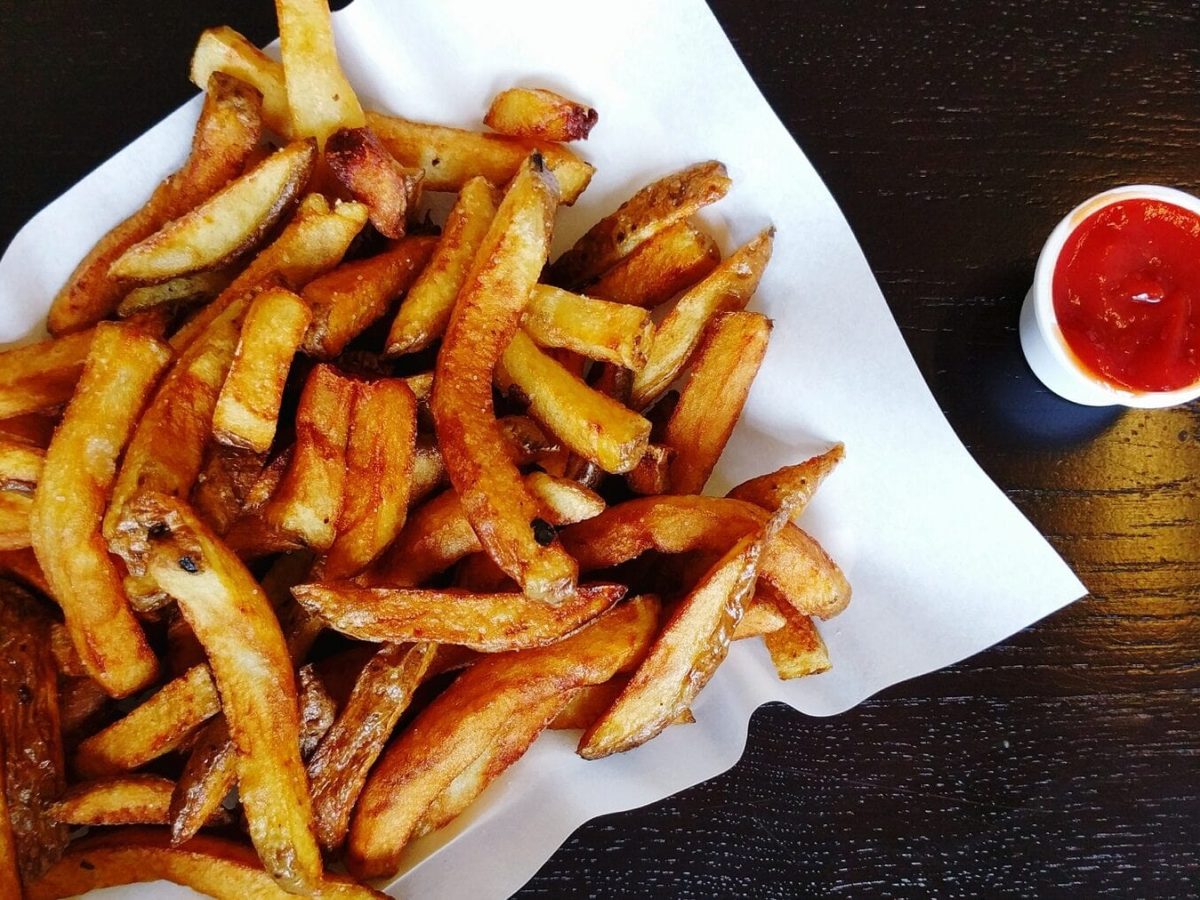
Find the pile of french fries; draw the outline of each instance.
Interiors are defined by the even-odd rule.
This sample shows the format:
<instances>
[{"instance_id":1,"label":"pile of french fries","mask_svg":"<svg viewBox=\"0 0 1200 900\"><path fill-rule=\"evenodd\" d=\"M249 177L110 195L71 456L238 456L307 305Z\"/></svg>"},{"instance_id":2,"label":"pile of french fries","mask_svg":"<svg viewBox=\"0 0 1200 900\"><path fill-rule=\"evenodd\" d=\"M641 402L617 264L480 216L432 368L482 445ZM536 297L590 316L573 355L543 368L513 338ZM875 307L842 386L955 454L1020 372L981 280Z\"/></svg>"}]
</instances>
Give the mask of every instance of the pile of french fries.
<instances>
[{"instance_id":1,"label":"pile of french fries","mask_svg":"<svg viewBox=\"0 0 1200 900\"><path fill-rule=\"evenodd\" d=\"M189 158L135 214L101 238L52 302L49 340L0 353L0 571L0 810L0 896L49 899L128 882L168 879L216 896L378 896L358 881L394 874L409 842L452 821L547 728L582 729L578 752L588 760L631 749L692 716L691 705L736 640L761 636L781 678L798 678L830 667L812 618L837 615L851 595L842 571L795 522L842 449L751 480L722 497L700 496L735 425L767 347L771 321L747 308L772 253L770 228L725 258L690 218L731 188L723 165L704 161L644 187L547 266L556 211L586 188L593 169L564 144L587 137L596 111L544 90L512 89L496 97L480 134L364 111L339 66L325 0L277 0L283 63L272 60L227 27L202 34L190 73L205 95ZM440 230L428 220L422 194L458 194ZM350 877L326 869L343 859Z\"/></svg>"}]
</instances>

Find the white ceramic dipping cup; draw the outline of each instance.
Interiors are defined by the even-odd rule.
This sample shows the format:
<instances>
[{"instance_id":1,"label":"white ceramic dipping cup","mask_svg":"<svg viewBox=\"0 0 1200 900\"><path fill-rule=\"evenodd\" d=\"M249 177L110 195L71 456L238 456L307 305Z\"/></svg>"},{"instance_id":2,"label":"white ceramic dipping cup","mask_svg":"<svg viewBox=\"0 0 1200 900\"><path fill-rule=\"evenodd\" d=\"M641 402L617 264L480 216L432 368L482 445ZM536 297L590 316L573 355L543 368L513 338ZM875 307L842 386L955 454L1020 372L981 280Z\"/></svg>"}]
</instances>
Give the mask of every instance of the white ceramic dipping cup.
<instances>
[{"instance_id":1,"label":"white ceramic dipping cup","mask_svg":"<svg viewBox=\"0 0 1200 900\"><path fill-rule=\"evenodd\" d=\"M1149 199L1170 203L1200 215L1200 198L1172 188L1150 185L1131 185L1108 190L1083 202L1062 219L1051 233L1038 258L1033 284L1025 299L1020 316L1019 329L1021 344L1027 360L1038 379L1050 390L1069 401L1088 406L1121 405L1138 408L1165 408L1189 402L1200 397L1200 382L1178 390L1155 392L1140 392L1119 388L1090 373L1079 361L1067 345L1058 324L1053 301L1053 279L1059 256L1068 237L1088 217L1099 210L1116 202L1134 199Z\"/></svg>"}]
</instances>

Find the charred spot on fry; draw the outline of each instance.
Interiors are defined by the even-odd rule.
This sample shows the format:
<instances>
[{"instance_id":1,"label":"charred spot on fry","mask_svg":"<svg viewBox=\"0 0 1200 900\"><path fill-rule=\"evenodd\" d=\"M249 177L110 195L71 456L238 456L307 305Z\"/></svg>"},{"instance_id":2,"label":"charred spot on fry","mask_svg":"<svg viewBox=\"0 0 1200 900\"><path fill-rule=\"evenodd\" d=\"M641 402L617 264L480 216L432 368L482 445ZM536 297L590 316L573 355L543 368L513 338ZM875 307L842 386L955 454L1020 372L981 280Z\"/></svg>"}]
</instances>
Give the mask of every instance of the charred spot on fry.
<instances>
[{"instance_id":1,"label":"charred spot on fry","mask_svg":"<svg viewBox=\"0 0 1200 900\"><path fill-rule=\"evenodd\" d=\"M531 525L535 539L541 546L547 546L554 542L556 535L556 531L553 525L541 518L536 518L532 520Z\"/></svg>"},{"instance_id":2,"label":"charred spot on fry","mask_svg":"<svg viewBox=\"0 0 1200 900\"><path fill-rule=\"evenodd\" d=\"M181 556L178 560L178 564L181 569L191 574L197 573L199 571L199 567L195 560L189 556Z\"/></svg>"}]
</instances>

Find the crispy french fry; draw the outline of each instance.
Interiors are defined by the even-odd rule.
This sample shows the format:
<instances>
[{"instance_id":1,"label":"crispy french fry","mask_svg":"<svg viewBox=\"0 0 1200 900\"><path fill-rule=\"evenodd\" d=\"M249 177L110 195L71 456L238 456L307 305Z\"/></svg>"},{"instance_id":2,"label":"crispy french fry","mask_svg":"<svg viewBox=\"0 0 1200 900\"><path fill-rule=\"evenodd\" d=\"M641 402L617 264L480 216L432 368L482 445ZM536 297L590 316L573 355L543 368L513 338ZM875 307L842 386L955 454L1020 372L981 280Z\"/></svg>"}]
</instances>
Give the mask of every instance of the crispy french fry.
<instances>
[{"instance_id":1,"label":"crispy french fry","mask_svg":"<svg viewBox=\"0 0 1200 900\"><path fill-rule=\"evenodd\" d=\"M309 283L302 294L313 311L313 322L305 338L304 348L307 353L322 359L331 359L339 355L350 341L387 313L392 304L424 269L437 243L436 239L428 237L411 237L397 243L382 253L366 259L346 263Z\"/></svg>"},{"instance_id":2,"label":"crispy french fry","mask_svg":"<svg viewBox=\"0 0 1200 900\"><path fill-rule=\"evenodd\" d=\"M30 518L33 500L27 493L4 491L0 493L0 551L15 551L31 547Z\"/></svg>"},{"instance_id":3,"label":"crispy french fry","mask_svg":"<svg viewBox=\"0 0 1200 900\"><path fill-rule=\"evenodd\" d=\"M494 98L484 118L484 123L498 133L520 138L567 142L586 139L598 119L597 110L545 89L514 88L502 92Z\"/></svg>"},{"instance_id":4,"label":"crispy french fry","mask_svg":"<svg viewBox=\"0 0 1200 900\"><path fill-rule=\"evenodd\" d=\"M360 640L398 643L424 640L464 646L486 654L539 647L556 642L587 624L613 606L626 592L622 585L579 586L574 595L555 606L514 593L480 594L453 589L427 590L411 588L361 588L348 582L301 585L292 591L302 605L334 630Z\"/></svg>"},{"instance_id":5,"label":"crispy french fry","mask_svg":"<svg viewBox=\"0 0 1200 900\"><path fill-rule=\"evenodd\" d=\"M699 209L720 199L726 194L731 184L723 164L715 160L699 163L669 175L641 189L613 213L599 221L551 266L548 273L550 282L568 288L577 288L611 268L648 240L672 225L685 220Z\"/></svg>"},{"instance_id":6,"label":"crispy french fry","mask_svg":"<svg viewBox=\"0 0 1200 900\"><path fill-rule=\"evenodd\" d=\"M844 444L838 443L827 452L813 457L801 464L782 468L774 472L748 480L737 486L728 493L728 497L749 502L769 510L777 509L785 496L797 498L793 522L799 517L824 479L845 458Z\"/></svg>"},{"instance_id":7,"label":"crispy french fry","mask_svg":"<svg viewBox=\"0 0 1200 900\"><path fill-rule=\"evenodd\" d=\"M412 286L393 320L386 344L386 354L393 356L423 350L442 336L449 322L454 302L465 281L468 271L494 217L499 201L498 193L487 180L481 177L472 177L463 184L456 202L448 215L439 241L428 263Z\"/></svg>"},{"instance_id":8,"label":"crispy french fry","mask_svg":"<svg viewBox=\"0 0 1200 900\"><path fill-rule=\"evenodd\" d=\"M334 43L330 12L326 0L276 0L276 14L279 26L281 53L293 135L315 137L323 148L329 134L340 128L356 128L365 124L364 113L355 93L341 69Z\"/></svg>"},{"instance_id":9,"label":"crispy french fry","mask_svg":"<svg viewBox=\"0 0 1200 900\"><path fill-rule=\"evenodd\" d=\"M313 369L302 392L296 418L296 442L290 463L277 490L263 510L263 520L285 535L296 537L308 546L317 549L327 549L334 543L338 520L343 508L346 471L346 451L356 385L336 372L332 367L322 364Z\"/></svg>"},{"instance_id":10,"label":"crispy french fry","mask_svg":"<svg viewBox=\"0 0 1200 900\"><path fill-rule=\"evenodd\" d=\"M179 277L157 284L142 285L128 292L121 300L117 307L118 316L127 317L136 313L160 307L175 309L214 299L233 281L230 271L225 269L215 269Z\"/></svg>"},{"instance_id":11,"label":"crispy french fry","mask_svg":"<svg viewBox=\"0 0 1200 900\"><path fill-rule=\"evenodd\" d=\"M663 444L674 452L670 468L670 489L672 493L689 494L700 493L707 482L738 420L766 350L771 328L770 320L758 313L735 312L717 315L708 327L705 337L695 354L695 365L666 426Z\"/></svg>"},{"instance_id":12,"label":"crispy french fry","mask_svg":"<svg viewBox=\"0 0 1200 900\"><path fill-rule=\"evenodd\" d=\"M680 221L646 240L634 251L596 279L581 286L591 296L648 308L657 306L706 277L720 263L720 252L714 239L685 221Z\"/></svg>"},{"instance_id":13,"label":"crispy french fry","mask_svg":"<svg viewBox=\"0 0 1200 900\"><path fill-rule=\"evenodd\" d=\"M741 640L765 635L783 628L787 621L779 605L772 599L765 598L760 590L746 604L743 614L732 635L732 640Z\"/></svg>"},{"instance_id":14,"label":"crispy french fry","mask_svg":"<svg viewBox=\"0 0 1200 900\"><path fill-rule=\"evenodd\" d=\"M51 408L66 402L72 395L91 345L93 329L46 340L0 352L0 418L4 419Z\"/></svg>"},{"instance_id":15,"label":"crispy french fry","mask_svg":"<svg viewBox=\"0 0 1200 900\"><path fill-rule=\"evenodd\" d=\"M413 693L428 671L436 653L435 644L419 643L411 646L384 644L368 661L356 680L343 711L308 763L308 774L315 814L318 840L325 851L334 851L343 843L349 826L350 816L369 773L400 717L410 704Z\"/></svg>"},{"instance_id":16,"label":"crispy french fry","mask_svg":"<svg viewBox=\"0 0 1200 900\"><path fill-rule=\"evenodd\" d=\"M313 891L322 879L322 861L313 834L312 809L300 756L296 682L285 641L272 608L252 575L184 503L164 495L147 494L136 503L135 513L151 539L146 569L169 595L173 596L206 652L221 694L223 711L238 755L238 784L253 843L268 872L284 887L294 892Z\"/></svg>"},{"instance_id":17,"label":"crispy french fry","mask_svg":"<svg viewBox=\"0 0 1200 900\"><path fill-rule=\"evenodd\" d=\"M636 467L626 475L626 481L630 489L636 494L648 496L671 493L670 467L675 452L673 448L660 444L650 443Z\"/></svg>"},{"instance_id":18,"label":"crispy french fry","mask_svg":"<svg viewBox=\"0 0 1200 900\"><path fill-rule=\"evenodd\" d=\"M545 285L538 285L534 290L523 321L523 328L539 346L567 349L587 358L614 363L635 371L645 364L647 351L653 335L653 327L648 313L637 307L583 296Z\"/></svg>"},{"instance_id":19,"label":"crispy french fry","mask_svg":"<svg viewBox=\"0 0 1200 900\"><path fill-rule=\"evenodd\" d=\"M205 721L220 711L221 703L208 666L198 665L166 684L153 695L108 727L80 742L73 757L73 768L82 776L91 778L131 771L177 748Z\"/></svg>"},{"instance_id":20,"label":"crispy french fry","mask_svg":"<svg viewBox=\"0 0 1200 900\"><path fill-rule=\"evenodd\" d=\"M525 332L518 330L503 353L497 377L502 386L514 385L529 403L529 412L572 451L611 473L622 473L632 470L645 452L651 428L650 422L611 398L595 390L539 349Z\"/></svg>"},{"instance_id":21,"label":"crispy french fry","mask_svg":"<svg viewBox=\"0 0 1200 900\"><path fill-rule=\"evenodd\" d=\"M395 159L404 167L424 169L424 190L435 191L459 191L470 178L481 176L493 184L503 185L516 175L532 153L539 153L557 180L563 205L571 205L588 185L594 172L594 167L560 144L548 141L534 141L416 122L368 111L367 123Z\"/></svg>"},{"instance_id":22,"label":"crispy french fry","mask_svg":"<svg viewBox=\"0 0 1200 900\"><path fill-rule=\"evenodd\" d=\"M10 875L14 865L26 882L38 876L58 858L67 842L67 831L47 816L45 806L59 795L66 784L58 700L57 674L50 644L50 615L31 595L15 585L0 582L0 786L8 812L0 821L0 829L12 837L9 851L0 849L0 884ZM10 841L0 838L0 848Z\"/></svg>"},{"instance_id":23,"label":"crispy french fry","mask_svg":"<svg viewBox=\"0 0 1200 900\"><path fill-rule=\"evenodd\" d=\"M260 293L251 303L245 315L236 350L214 408L212 424L213 436L222 443L266 454L274 440L285 383L292 361L312 318L308 304L291 292L281 288L271 288Z\"/></svg>"},{"instance_id":24,"label":"crispy french fry","mask_svg":"<svg viewBox=\"0 0 1200 900\"><path fill-rule=\"evenodd\" d=\"M190 79L195 86L203 90L214 73L224 73L256 88L262 97L261 115L269 129L284 138L291 138L291 122L282 64L269 57L235 30L225 25L208 29L202 33L192 58L190 68Z\"/></svg>"},{"instance_id":25,"label":"crispy french fry","mask_svg":"<svg viewBox=\"0 0 1200 900\"><path fill-rule=\"evenodd\" d=\"M31 513L31 540L37 559L64 614L67 627L91 677L117 698L126 696L151 684L158 674L158 662L124 594L120 572L110 558L99 525L115 477L117 460L134 430L139 415L171 356L168 347L126 325L102 323L97 330L79 385L46 454L45 465Z\"/></svg>"},{"instance_id":26,"label":"crispy french fry","mask_svg":"<svg viewBox=\"0 0 1200 900\"><path fill-rule=\"evenodd\" d=\"M629 675L618 674L603 684L585 686L574 691L548 727L554 730L585 730L591 727L612 705L629 682ZM677 714L670 724L691 724L696 721L690 710L685 708Z\"/></svg>"},{"instance_id":27,"label":"crispy french fry","mask_svg":"<svg viewBox=\"0 0 1200 900\"><path fill-rule=\"evenodd\" d=\"M217 716L208 722L201 730L192 748L180 777L172 789L165 820L170 825L172 845L179 845L192 838L207 821L218 812L224 799L237 782L236 752L224 716Z\"/></svg>"},{"instance_id":28,"label":"crispy french fry","mask_svg":"<svg viewBox=\"0 0 1200 900\"><path fill-rule=\"evenodd\" d=\"M370 220L378 232L388 238L396 239L404 237L407 219L416 208L424 178L424 170L401 166L385 148L371 129L366 127L340 128L330 134L325 146L325 158L331 171L353 198L365 204L370 211Z\"/></svg>"},{"instance_id":29,"label":"crispy french fry","mask_svg":"<svg viewBox=\"0 0 1200 900\"><path fill-rule=\"evenodd\" d=\"M657 328L646 365L635 375L631 405L635 408L644 408L660 396L683 370L700 340L712 316L721 311L735 311L744 308L757 288L770 257L774 230L767 229L722 262L713 272L683 295Z\"/></svg>"},{"instance_id":30,"label":"crispy french fry","mask_svg":"<svg viewBox=\"0 0 1200 900\"><path fill-rule=\"evenodd\" d=\"M197 86L208 91L193 138L191 153L183 167L159 186L142 208L108 232L79 264L51 304L47 326L53 335L84 329L112 313L129 286L109 276L109 267L128 247L154 233L159 227L194 208L241 173L258 142L262 132L261 97L250 85L219 73Z\"/></svg>"},{"instance_id":31,"label":"crispy french fry","mask_svg":"<svg viewBox=\"0 0 1200 900\"><path fill-rule=\"evenodd\" d=\"M619 606L577 634L556 644L535 650L489 656L470 667L422 713L402 735L388 747L368 779L353 817L348 844L348 867L359 877L384 876L394 872L402 851L432 803L505 732L521 711L584 685L602 683L643 655L657 627L658 602L641 596Z\"/></svg>"},{"instance_id":32,"label":"crispy french fry","mask_svg":"<svg viewBox=\"0 0 1200 900\"><path fill-rule=\"evenodd\" d=\"M146 824L164 824L167 820L168 808L175 782L155 775L133 774L103 778L74 785L60 800L50 806L49 813L58 822L69 825L108 826ZM221 824L229 819L221 810L209 824Z\"/></svg>"},{"instance_id":33,"label":"crispy french fry","mask_svg":"<svg viewBox=\"0 0 1200 900\"><path fill-rule=\"evenodd\" d=\"M300 723L300 752L302 760L307 760L335 722L336 708L334 701L312 664L301 666L297 674L299 697Z\"/></svg>"},{"instance_id":34,"label":"crispy french fry","mask_svg":"<svg viewBox=\"0 0 1200 900\"><path fill-rule=\"evenodd\" d=\"M518 328L520 319L547 254L557 197L553 177L546 173L541 157L534 153L513 179L483 242L457 300L437 363L431 404L446 468L476 533L492 557L535 598L555 601L571 595L577 568L550 534L546 543L540 542L538 506L521 481L517 468L505 457L503 439L495 418L491 386L492 369Z\"/></svg>"},{"instance_id":35,"label":"crispy french fry","mask_svg":"<svg viewBox=\"0 0 1200 900\"><path fill-rule=\"evenodd\" d=\"M317 155L313 141L296 141L268 157L247 173L232 181L193 209L169 222L149 236L127 248L111 265L108 273L111 278L142 283L157 283L230 264L260 243L272 227L293 208L312 173Z\"/></svg>"},{"instance_id":36,"label":"crispy french fry","mask_svg":"<svg viewBox=\"0 0 1200 900\"><path fill-rule=\"evenodd\" d=\"M358 574L393 542L403 527L407 515L416 437L416 399L401 379L386 379L359 385L354 403L346 452L345 500L338 522L338 533L327 554L324 564L324 577L332 580Z\"/></svg>"},{"instance_id":37,"label":"crispy french fry","mask_svg":"<svg viewBox=\"0 0 1200 900\"><path fill-rule=\"evenodd\" d=\"M287 900L294 896L276 885L251 848L229 840L205 835L196 837L177 847L171 847L167 829L133 827L89 836L71 846L62 860L29 888L27 900L56 900L114 886L163 880L182 885L207 896L249 898L256 900ZM323 874L314 886L314 891L324 900L388 900L383 894L336 874Z\"/></svg>"},{"instance_id":38,"label":"crispy french fry","mask_svg":"<svg viewBox=\"0 0 1200 900\"><path fill-rule=\"evenodd\" d=\"M825 645L811 618L800 614L786 604L780 604L778 608L787 621L783 627L764 635L764 641L778 675L783 681L828 671L831 667L831 662Z\"/></svg>"},{"instance_id":39,"label":"crispy french fry","mask_svg":"<svg viewBox=\"0 0 1200 900\"><path fill-rule=\"evenodd\" d=\"M45 450L19 442L6 440L0 437L0 491L15 491L21 493L32 493L40 478L45 455Z\"/></svg>"}]
</instances>

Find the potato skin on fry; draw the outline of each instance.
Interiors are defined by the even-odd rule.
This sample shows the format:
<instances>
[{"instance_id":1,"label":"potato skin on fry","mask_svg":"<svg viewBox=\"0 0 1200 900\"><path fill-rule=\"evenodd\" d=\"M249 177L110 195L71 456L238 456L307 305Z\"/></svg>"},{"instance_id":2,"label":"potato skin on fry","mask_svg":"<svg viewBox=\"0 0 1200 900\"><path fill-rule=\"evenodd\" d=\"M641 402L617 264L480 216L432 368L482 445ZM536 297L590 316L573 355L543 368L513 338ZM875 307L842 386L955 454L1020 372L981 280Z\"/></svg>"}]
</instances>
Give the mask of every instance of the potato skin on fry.
<instances>
[{"instance_id":1,"label":"potato skin on fry","mask_svg":"<svg viewBox=\"0 0 1200 900\"><path fill-rule=\"evenodd\" d=\"M168 808L175 782L155 775L135 774L105 778L76 784L59 800L51 806L50 812L57 822L73 825L106 826L147 824L164 824L167 820ZM222 815L217 821L228 818Z\"/></svg>"},{"instance_id":2,"label":"potato skin on fry","mask_svg":"<svg viewBox=\"0 0 1200 900\"><path fill-rule=\"evenodd\" d=\"M423 169L402 167L388 152L369 127L339 129L329 136L325 146L325 159L334 175L355 199L365 204L370 211L370 220L379 233L392 239L404 237L407 219L419 200L424 176Z\"/></svg>"},{"instance_id":3,"label":"potato skin on fry","mask_svg":"<svg viewBox=\"0 0 1200 900\"><path fill-rule=\"evenodd\" d=\"M501 92L494 98L484 118L484 123L499 133L521 138L567 142L586 139L598 120L598 113L592 108L545 89L515 88Z\"/></svg>"}]
</instances>

